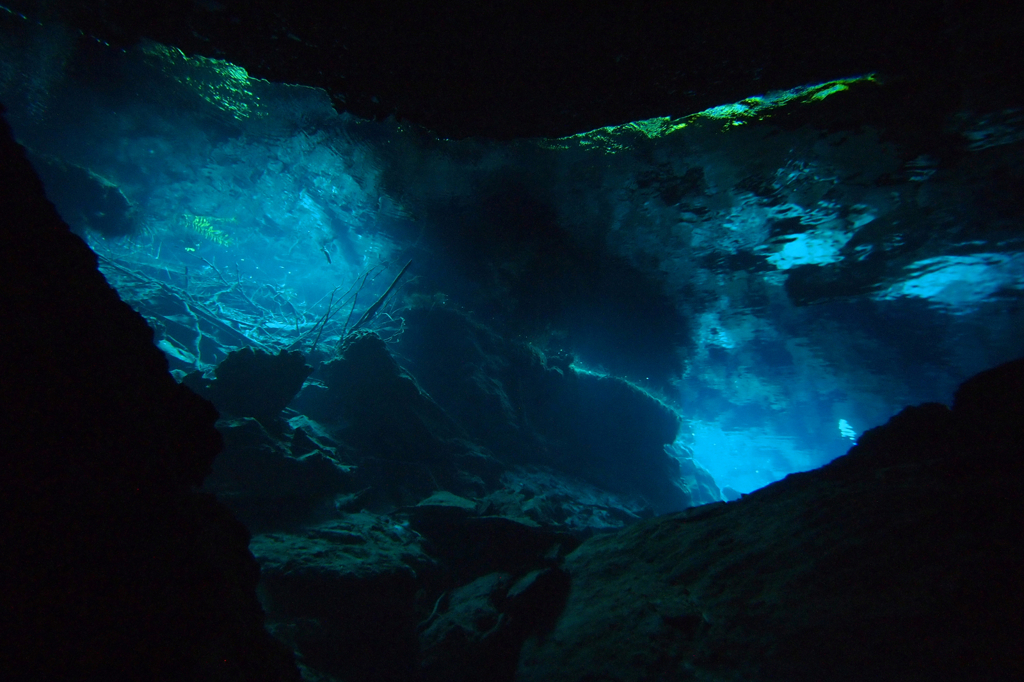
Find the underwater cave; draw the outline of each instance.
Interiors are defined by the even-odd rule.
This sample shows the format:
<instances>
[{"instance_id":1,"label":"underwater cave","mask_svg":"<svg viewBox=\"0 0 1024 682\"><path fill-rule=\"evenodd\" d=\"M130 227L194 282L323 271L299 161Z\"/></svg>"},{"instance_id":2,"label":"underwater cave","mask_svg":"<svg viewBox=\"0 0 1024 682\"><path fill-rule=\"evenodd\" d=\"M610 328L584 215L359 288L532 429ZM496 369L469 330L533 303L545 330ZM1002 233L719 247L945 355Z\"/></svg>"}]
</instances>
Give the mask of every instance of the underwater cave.
<instances>
[{"instance_id":1,"label":"underwater cave","mask_svg":"<svg viewBox=\"0 0 1024 682\"><path fill-rule=\"evenodd\" d=\"M20 634L3 644L4 679L78 679L386 681L1010 679L1023 674L1024 570L1024 69L1024 19L992 10L911 1L896 17L841 2L828 9L792 1L773 9L732 2L610 9L514 2L443 12L400 1L297 8L270 2L95 3L60 0L0 5L0 99L4 116L2 308L4 602Z\"/></svg>"}]
</instances>

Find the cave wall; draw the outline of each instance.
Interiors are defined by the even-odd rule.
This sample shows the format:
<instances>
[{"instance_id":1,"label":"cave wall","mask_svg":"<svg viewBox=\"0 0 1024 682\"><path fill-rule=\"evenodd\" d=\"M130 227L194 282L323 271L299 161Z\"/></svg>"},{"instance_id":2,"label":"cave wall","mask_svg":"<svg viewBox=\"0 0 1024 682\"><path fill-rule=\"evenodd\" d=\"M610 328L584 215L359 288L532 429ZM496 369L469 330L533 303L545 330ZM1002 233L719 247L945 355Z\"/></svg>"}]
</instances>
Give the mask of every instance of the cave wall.
<instances>
[{"instance_id":1,"label":"cave wall","mask_svg":"<svg viewBox=\"0 0 1024 682\"><path fill-rule=\"evenodd\" d=\"M212 497L195 492L222 446L213 406L173 380L143 318L120 300L96 268L96 256L60 219L5 121L0 126L0 377L0 497L4 559L0 572L0 596L9 628L0 645L0 669L30 671L32 679L104 679L285 680L299 677L290 652L267 634L255 592L260 570L248 549L249 532Z\"/></svg>"}]
</instances>

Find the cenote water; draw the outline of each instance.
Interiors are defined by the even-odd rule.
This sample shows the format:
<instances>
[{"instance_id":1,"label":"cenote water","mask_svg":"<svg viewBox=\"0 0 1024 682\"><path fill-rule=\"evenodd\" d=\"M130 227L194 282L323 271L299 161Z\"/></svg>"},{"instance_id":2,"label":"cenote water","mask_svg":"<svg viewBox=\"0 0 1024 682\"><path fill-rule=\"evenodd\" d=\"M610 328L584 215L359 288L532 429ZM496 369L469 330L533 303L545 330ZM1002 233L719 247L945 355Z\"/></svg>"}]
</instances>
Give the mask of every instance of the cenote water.
<instances>
[{"instance_id":1,"label":"cenote water","mask_svg":"<svg viewBox=\"0 0 1024 682\"><path fill-rule=\"evenodd\" d=\"M795 472L816 468L844 453L860 435L910 404L950 401L960 381L1024 352L1024 261L1020 199L992 184L998 170L1019 174L1024 121L1014 112L962 118L949 132L963 143L956 158L924 152L909 160L871 126L826 129L809 124L818 108L851 106L872 89L895 87L868 73L780 92L749 92L749 99L680 117L644 120L555 139L446 139L400 120L369 121L336 111L323 90L254 79L242 68L150 42L122 50L7 13L0 17L0 101L61 215L98 255L104 276L149 322L176 378L211 369L237 348L302 351L312 363L324 359L393 282L397 285L368 322L401 362L409 306L445 307L585 371L620 377L662 400L683 418L676 442L712 474L723 497L731 499Z\"/></svg>"}]
</instances>

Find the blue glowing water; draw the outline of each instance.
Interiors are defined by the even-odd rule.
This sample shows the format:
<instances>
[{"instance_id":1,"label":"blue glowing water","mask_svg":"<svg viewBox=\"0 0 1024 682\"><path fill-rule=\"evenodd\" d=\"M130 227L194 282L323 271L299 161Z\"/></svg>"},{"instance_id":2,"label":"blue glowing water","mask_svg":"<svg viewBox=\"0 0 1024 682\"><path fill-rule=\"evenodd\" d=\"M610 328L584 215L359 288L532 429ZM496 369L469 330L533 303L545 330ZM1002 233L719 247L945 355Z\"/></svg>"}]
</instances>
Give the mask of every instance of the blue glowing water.
<instances>
[{"instance_id":1,"label":"blue glowing water","mask_svg":"<svg viewBox=\"0 0 1024 682\"><path fill-rule=\"evenodd\" d=\"M640 125L562 140L446 141L394 121L368 123L336 112L320 90L257 81L231 65L184 56L156 45L106 53L108 72L76 80L76 41L52 32L27 41L31 26L7 27L0 44L0 96L9 108L8 118L40 169L58 185L73 177L124 197L134 229L128 237L103 231L107 211L71 196L57 206L101 257L104 274L151 321L174 369L208 369L239 345L310 348L310 332L332 311L321 333L326 348L386 287L411 252L420 260L408 289L446 306L472 300L482 286L457 259L457 244L427 243L424 234L445 235L446 218L460 211L486 211L478 192L513 175L573 243L601 250L651 278L671 300L689 332L677 341L677 375L660 378L659 392L688 420L681 436L723 487L745 494L792 472L818 467L843 453L864 430L882 423L906 404L949 400L966 376L1024 353L1024 244L1019 236L1020 215L976 210L987 166L1021 167L1024 120L999 117L999 135L988 135L985 115L965 128L973 169L942 168L925 155L906 162L872 130L832 134L774 128L768 123L697 118L658 137L639 137ZM593 346L593 358L579 352L581 362L601 368L634 349ZM498 272L522 266L511 251L507 261L483 264ZM509 209L511 230L527 230L526 219ZM385 334L401 329L380 317Z\"/></svg>"}]
</instances>

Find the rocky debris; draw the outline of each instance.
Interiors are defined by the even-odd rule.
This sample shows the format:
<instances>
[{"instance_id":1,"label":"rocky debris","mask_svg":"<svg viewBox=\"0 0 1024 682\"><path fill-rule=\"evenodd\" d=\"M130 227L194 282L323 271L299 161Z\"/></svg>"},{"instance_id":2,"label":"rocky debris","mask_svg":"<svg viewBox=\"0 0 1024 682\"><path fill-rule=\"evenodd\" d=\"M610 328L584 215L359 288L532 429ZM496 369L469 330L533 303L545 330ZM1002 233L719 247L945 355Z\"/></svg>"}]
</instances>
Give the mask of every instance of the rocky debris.
<instances>
[{"instance_id":1,"label":"rocky debris","mask_svg":"<svg viewBox=\"0 0 1024 682\"><path fill-rule=\"evenodd\" d=\"M580 543L577 537L556 526L543 527L529 519L490 515L479 515L475 509L466 505L466 500L455 503L447 493L436 494L416 506L402 509L401 513L408 518L410 528L428 539L431 554L442 560L452 578L458 584L495 571L520 574L540 566L557 564L560 559Z\"/></svg>"},{"instance_id":2,"label":"rocky debris","mask_svg":"<svg viewBox=\"0 0 1024 682\"><path fill-rule=\"evenodd\" d=\"M208 381L201 373L195 372L186 376L182 382L212 402L223 415L238 417L251 417L267 422L276 418L300 390L313 368L305 364L304 356L300 353L283 351L273 355L262 350L246 347L230 353L214 370L214 378Z\"/></svg>"},{"instance_id":3,"label":"rocky debris","mask_svg":"<svg viewBox=\"0 0 1024 682\"><path fill-rule=\"evenodd\" d=\"M529 572L515 582L509 573L491 573L452 591L447 597L444 611L424 623L429 623L420 636L419 679L427 681L465 682L474 681L499 682L512 679L516 660L525 637L531 632L545 630L560 612L569 589L568 575L558 568L546 568Z\"/></svg>"},{"instance_id":4,"label":"rocky debris","mask_svg":"<svg viewBox=\"0 0 1024 682\"><path fill-rule=\"evenodd\" d=\"M153 333L141 316L122 302L97 270L97 257L59 218L5 122L0 122L0 216L0 319L5 320L0 340L0 506L2 510L4 559L0 568L0 595L6 627L0 646L0 672L6 680L30 670L31 679L94 680L298 680L291 652L267 634L255 590L260 570L246 547L248 533L217 501L192 489L203 481L221 445L214 407L171 378L165 357L153 344Z\"/></svg>"},{"instance_id":5,"label":"rocky debris","mask_svg":"<svg viewBox=\"0 0 1024 682\"><path fill-rule=\"evenodd\" d=\"M508 471L502 477L502 487L482 498L477 507L478 513L485 516L497 515L517 520L524 524L561 529L583 539L595 533L616 530L654 515L654 511L641 499L611 493L574 478L549 470L523 467Z\"/></svg>"},{"instance_id":6,"label":"rocky debris","mask_svg":"<svg viewBox=\"0 0 1024 682\"><path fill-rule=\"evenodd\" d=\"M503 450L502 458L489 455L395 362L378 336L361 332L347 342L341 357L324 365L284 414L289 419L261 423L254 419L222 419L218 424L227 445L205 487L218 495L257 532L287 528L299 522L319 523L336 511L371 511L388 514L398 508L413 508L440 492L464 497L477 506L474 516L499 516L529 525L568 531L578 537L622 527L654 513L651 503L643 496L613 492L556 468L525 465L510 459L517 456L528 458L524 441L517 450L498 440L494 443ZM694 477L701 472L681 449L670 456L661 448L662 464L677 473L674 491L694 490L693 498L718 499ZM548 443L548 459L556 460L557 445ZM525 432L530 429L505 422L508 429ZM538 445L543 439L535 431L528 440ZM582 458L586 451L578 444L574 455ZM678 462L691 465L684 476ZM462 398L470 403L475 393ZM568 368L555 371L559 378ZM657 406L649 397L641 400Z\"/></svg>"},{"instance_id":7,"label":"rocky debris","mask_svg":"<svg viewBox=\"0 0 1024 682\"><path fill-rule=\"evenodd\" d=\"M421 679L509 680L521 645L529 634L551 626L563 606L569 586L568 575L558 567L563 557L580 543L568 534L501 517L475 515L478 503L441 491L416 506L388 515L358 512L291 532L272 532L254 537L250 547L262 565L261 595L272 632L295 649L304 668L344 679L404 680Z\"/></svg>"},{"instance_id":8,"label":"rocky debris","mask_svg":"<svg viewBox=\"0 0 1024 682\"><path fill-rule=\"evenodd\" d=\"M1024 414L1020 408L1024 360L976 376L961 387L952 410L934 403L906 409L885 425L865 433L849 454L818 470L796 474L732 503L713 504L642 522L623 531L589 539L564 561L572 586L565 609L550 634L528 639L518 666L516 680L712 680L1015 679L1024 674L1024 656L1018 642L1024 632L1024 592L1018 579L1024 570L1024 506L1019 473L1024 441L1018 437Z\"/></svg>"},{"instance_id":9,"label":"rocky debris","mask_svg":"<svg viewBox=\"0 0 1024 682\"><path fill-rule=\"evenodd\" d=\"M336 356L313 375L280 420L222 419L218 424L227 445L207 485L258 533L251 546L264 567L263 597L274 633L294 647L305 674L388 680L426 679L509 680L525 637L550 627L564 603L569 584L560 562L588 536L625 527L655 514L650 501L636 490L651 490L656 477L650 470L633 476L639 486L600 486L591 481L614 481L612 457L644 428L655 424L654 436L640 442L646 457L674 474L672 491L685 501L682 484L699 487L696 467L685 477L679 466L688 453L664 450L675 434L676 416L626 383L575 372L568 357L546 358L525 346L501 342L471 359L488 369L472 372L469 384L437 385L450 404L437 403L395 359L378 335L362 331L345 338ZM428 346L417 360L433 381L437 371L454 371L452 349ZM599 471L595 474L585 465L592 454ZM541 401L555 412L547 414L530 401ZM589 434L603 418L600 437ZM596 450L601 439L614 446ZM505 386L517 388L511 399Z\"/></svg>"},{"instance_id":10,"label":"rocky debris","mask_svg":"<svg viewBox=\"0 0 1024 682\"><path fill-rule=\"evenodd\" d=\"M351 462L351 454L343 445L332 440L307 419L298 417L290 421L298 427L280 432L269 430L258 420L251 418L219 420L218 429L224 437L225 447L214 463L211 474L204 483L203 489L214 494L254 533L288 529L334 517L338 497L362 489Z\"/></svg>"},{"instance_id":11,"label":"rocky debris","mask_svg":"<svg viewBox=\"0 0 1024 682\"><path fill-rule=\"evenodd\" d=\"M341 679L412 680L417 648L416 631L426 592L422 587L438 569L433 559L424 552L422 539L399 519L359 512L292 534L272 533L254 537L250 546L263 568L261 594L272 632L295 649L305 666Z\"/></svg>"},{"instance_id":12,"label":"rocky debris","mask_svg":"<svg viewBox=\"0 0 1024 682\"><path fill-rule=\"evenodd\" d=\"M501 608L512 581L510 573L489 573L442 596L438 603L439 608L444 601L444 608L421 623L420 646L418 661L424 680L451 680L466 679L468 671L474 671L481 680L500 680L513 670L519 648L513 648L501 634L507 619Z\"/></svg>"}]
</instances>

